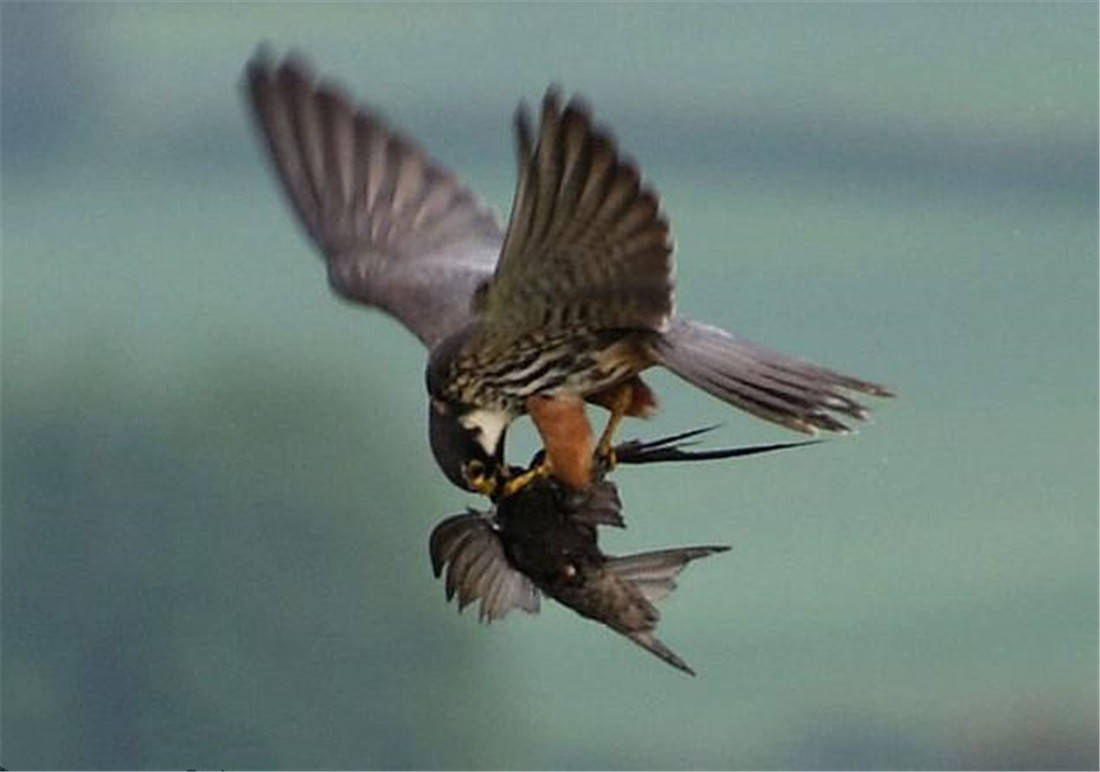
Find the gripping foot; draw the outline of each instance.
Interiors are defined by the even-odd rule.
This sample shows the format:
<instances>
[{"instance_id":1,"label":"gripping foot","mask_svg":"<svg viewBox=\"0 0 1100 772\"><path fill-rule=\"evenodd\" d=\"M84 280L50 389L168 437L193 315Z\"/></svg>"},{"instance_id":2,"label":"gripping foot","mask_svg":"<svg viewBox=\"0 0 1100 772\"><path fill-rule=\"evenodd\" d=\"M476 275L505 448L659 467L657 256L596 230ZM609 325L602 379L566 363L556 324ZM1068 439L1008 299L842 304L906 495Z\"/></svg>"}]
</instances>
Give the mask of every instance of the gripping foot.
<instances>
[{"instance_id":1,"label":"gripping foot","mask_svg":"<svg viewBox=\"0 0 1100 772\"><path fill-rule=\"evenodd\" d=\"M550 476L552 470L545 458L527 470L507 479L500 488L500 498L510 497L528 485L536 481Z\"/></svg>"}]
</instances>

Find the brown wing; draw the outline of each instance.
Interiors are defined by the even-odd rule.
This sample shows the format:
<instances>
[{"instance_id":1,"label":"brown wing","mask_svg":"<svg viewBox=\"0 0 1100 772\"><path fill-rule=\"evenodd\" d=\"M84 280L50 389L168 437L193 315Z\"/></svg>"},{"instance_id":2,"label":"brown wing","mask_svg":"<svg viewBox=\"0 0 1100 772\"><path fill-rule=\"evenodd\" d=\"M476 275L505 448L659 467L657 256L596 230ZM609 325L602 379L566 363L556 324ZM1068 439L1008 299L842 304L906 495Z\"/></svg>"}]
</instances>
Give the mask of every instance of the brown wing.
<instances>
[{"instance_id":1,"label":"brown wing","mask_svg":"<svg viewBox=\"0 0 1100 772\"><path fill-rule=\"evenodd\" d=\"M374 111L355 107L340 89L329 83L317 83L309 67L295 56L275 65L263 50L246 67L247 91L253 114L287 194L304 227L324 253L331 287L343 297L383 309L397 318L429 347L471 319L470 302L474 289L492 273L504 237L495 218L451 173L428 158L413 142L390 130Z\"/></svg>"},{"instance_id":2,"label":"brown wing","mask_svg":"<svg viewBox=\"0 0 1100 772\"><path fill-rule=\"evenodd\" d=\"M620 158L610 136L594 127L587 109L574 100L561 110L557 93L551 88L543 102L538 141L534 148L527 114L521 105L515 121L519 172L515 198L502 252L493 279L477 297L483 324L497 340L520 337L533 330L575 328L661 330L666 325L673 306L670 230L659 209L655 194L641 186L636 167Z\"/></svg>"}]
</instances>

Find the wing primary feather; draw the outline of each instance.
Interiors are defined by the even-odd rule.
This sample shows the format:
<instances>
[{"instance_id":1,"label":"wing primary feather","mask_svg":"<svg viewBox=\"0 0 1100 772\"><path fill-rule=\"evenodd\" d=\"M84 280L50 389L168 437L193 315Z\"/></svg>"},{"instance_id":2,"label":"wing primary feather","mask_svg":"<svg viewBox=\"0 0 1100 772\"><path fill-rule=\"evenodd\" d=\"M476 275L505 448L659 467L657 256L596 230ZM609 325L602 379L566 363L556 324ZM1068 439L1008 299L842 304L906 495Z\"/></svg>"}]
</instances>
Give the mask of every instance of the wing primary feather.
<instances>
[{"instance_id":1,"label":"wing primary feather","mask_svg":"<svg viewBox=\"0 0 1100 772\"><path fill-rule=\"evenodd\" d=\"M467 515L456 515L445 520L435 527L429 537L429 552L434 576L439 577L445 564L449 559L457 534L462 532L463 522Z\"/></svg>"},{"instance_id":2,"label":"wing primary feather","mask_svg":"<svg viewBox=\"0 0 1100 772\"><path fill-rule=\"evenodd\" d=\"M561 241L563 236L578 220L580 199L590 171L591 159L591 146L583 112L575 100L570 100L561 118L559 131L561 171L555 214L545 236L546 243L555 243Z\"/></svg>"},{"instance_id":3,"label":"wing primary feather","mask_svg":"<svg viewBox=\"0 0 1100 772\"><path fill-rule=\"evenodd\" d=\"M488 571L489 579L487 587L481 598L481 603L479 607L479 621L490 623L499 616L498 610L500 606L500 597L502 589L506 581L506 571L500 562L494 562Z\"/></svg>"},{"instance_id":4,"label":"wing primary feather","mask_svg":"<svg viewBox=\"0 0 1100 772\"><path fill-rule=\"evenodd\" d=\"M400 143L394 143L398 160L393 199L393 211L396 216L395 220L400 223L409 217L409 212L414 210L422 200L423 196L422 184L424 180L424 164L422 155L404 146Z\"/></svg>"},{"instance_id":5,"label":"wing primary feather","mask_svg":"<svg viewBox=\"0 0 1100 772\"><path fill-rule=\"evenodd\" d=\"M316 204L301 155L297 151L292 120L285 99L277 93L279 88L276 80L279 76L278 72L272 72L261 62L255 62L248 70L250 91L255 109L260 119L260 127L276 165L281 171L281 181L288 196L295 204L296 213L309 231L316 232L317 212Z\"/></svg>"},{"instance_id":6,"label":"wing primary feather","mask_svg":"<svg viewBox=\"0 0 1100 772\"><path fill-rule=\"evenodd\" d=\"M353 118L345 103L329 85L318 89L318 107L324 126L323 131L329 140L325 144L326 153L325 164L329 192L326 209L332 216L346 217L348 213L340 211L340 202L352 200L354 193L355 171L355 130ZM345 228L347 223L340 223Z\"/></svg>"},{"instance_id":7,"label":"wing primary feather","mask_svg":"<svg viewBox=\"0 0 1100 772\"><path fill-rule=\"evenodd\" d=\"M530 161L532 154L532 135L529 112L526 103L521 101L517 107L513 120L516 148L517 172L517 181L513 199L513 204L501 254L507 254L514 245L524 243L529 229L532 208L530 204L531 188L537 183L533 178L533 169Z\"/></svg>"},{"instance_id":8,"label":"wing primary feather","mask_svg":"<svg viewBox=\"0 0 1100 772\"><path fill-rule=\"evenodd\" d=\"M485 533L480 533L477 542L471 544L470 549L475 552L473 558L468 562L466 570L458 582L459 609L460 611L480 597L484 589L482 582L485 570L490 566L494 558L491 546L484 543Z\"/></svg>"},{"instance_id":9,"label":"wing primary feather","mask_svg":"<svg viewBox=\"0 0 1100 772\"><path fill-rule=\"evenodd\" d=\"M577 216L574 220L574 227L567 231L570 237L574 232L585 230L590 226L593 216L606 196L607 190L614 178L615 151L613 142L604 134L596 134L589 137L591 160L587 177L576 207Z\"/></svg>"},{"instance_id":10,"label":"wing primary feather","mask_svg":"<svg viewBox=\"0 0 1100 772\"><path fill-rule=\"evenodd\" d=\"M624 162L619 168L613 182L607 191L597 210L593 215L590 225L591 229L598 229L602 237L607 238L612 230L609 226L622 211L627 206L638 197L640 190L640 174L633 165ZM607 227L606 231L602 230Z\"/></svg>"},{"instance_id":11,"label":"wing primary feather","mask_svg":"<svg viewBox=\"0 0 1100 772\"><path fill-rule=\"evenodd\" d=\"M453 203L460 203L457 196L453 179L427 168L425 174L424 194L410 224L411 229L416 229L431 225L438 225L447 213L449 206ZM451 213L465 218L469 215L459 209L454 209Z\"/></svg>"},{"instance_id":12,"label":"wing primary feather","mask_svg":"<svg viewBox=\"0 0 1100 772\"><path fill-rule=\"evenodd\" d=\"M301 71L292 67L284 66L279 73L280 85L287 95L287 104L292 108L290 117L295 139L318 217L324 219L327 213L325 190L325 163L321 125L312 92L312 87Z\"/></svg>"},{"instance_id":13,"label":"wing primary feather","mask_svg":"<svg viewBox=\"0 0 1100 772\"><path fill-rule=\"evenodd\" d=\"M463 598L466 593L465 580L471 567L481 555L480 551L475 548L475 543L480 535L473 531L462 543L461 548L457 550L450 562L447 578L451 587L451 595L447 596L449 601L456 591L459 598L459 611L464 607Z\"/></svg>"},{"instance_id":14,"label":"wing primary feather","mask_svg":"<svg viewBox=\"0 0 1100 772\"><path fill-rule=\"evenodd\" d=\"M546 236L554 218L562 171L561 145L559 141L561 126L559 118L559 97L557 89L552 87L547 91L542 104L541 121L538 143L533 157L528 160L535 174L533 210L525 241L533 246L547 245Z\"/></svg>"},{"instance_id":15,"label":"wing primary feather","mask_svg":"<svg viewBox=\"0 0 1100 772\"><path fill-rule=\"evenodd\" d=\"M448 602L454 597L460 577L459 570L463 569L470 556L470 551L466 548L469 541L475 536L473 530L469 530L457 538L454 543L448 559L448 566L445 579L445 594Z\"/></svg>"}]
</instances>

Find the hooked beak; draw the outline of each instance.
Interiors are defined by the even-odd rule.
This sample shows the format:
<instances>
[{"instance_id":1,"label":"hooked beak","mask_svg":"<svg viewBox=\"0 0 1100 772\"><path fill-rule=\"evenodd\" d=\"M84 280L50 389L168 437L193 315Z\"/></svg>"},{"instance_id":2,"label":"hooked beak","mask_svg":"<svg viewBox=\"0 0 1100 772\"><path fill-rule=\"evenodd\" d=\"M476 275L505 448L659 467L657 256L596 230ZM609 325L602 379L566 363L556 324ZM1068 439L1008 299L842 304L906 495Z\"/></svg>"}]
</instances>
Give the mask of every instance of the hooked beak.
<instances>
[{"instance_id":1,"label":"hooked beak","mask_svg":"<svg viewBox=\"0 0 1100 772\"><path fill-rule=\"evenodd\" d=\"M453 484L466 490L484 495L492 499L497 496L506 472L503 468L503 425L495 435L487 439L483 425L476 420L481 417L479 411L463 412L460 407L432 398L429 409L429 440L433 455L444 474Z\"/></svg>"}]
</instances>

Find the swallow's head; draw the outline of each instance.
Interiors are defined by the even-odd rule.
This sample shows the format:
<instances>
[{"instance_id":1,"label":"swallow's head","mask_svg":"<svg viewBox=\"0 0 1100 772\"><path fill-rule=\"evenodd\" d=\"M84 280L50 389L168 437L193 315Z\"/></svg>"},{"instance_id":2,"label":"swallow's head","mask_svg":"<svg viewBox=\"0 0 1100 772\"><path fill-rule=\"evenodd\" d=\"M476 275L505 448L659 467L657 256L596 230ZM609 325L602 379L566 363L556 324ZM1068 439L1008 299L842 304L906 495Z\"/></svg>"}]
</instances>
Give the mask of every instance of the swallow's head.
<instances>
[{"instance_id":1,"label":"swallow's head","mask_svg":"<svg viewBox=\"0 0 1100 772\"><path fill-rule=\"evenodd\" d=\"M504 436L512 416L505 411L469 407L455 404L434 397L430 400L429 415L429 441L434 456L441 469L450 481L461 488L493 497L506 472L503 460Z\"/></svg>"}]
</instances>

